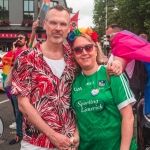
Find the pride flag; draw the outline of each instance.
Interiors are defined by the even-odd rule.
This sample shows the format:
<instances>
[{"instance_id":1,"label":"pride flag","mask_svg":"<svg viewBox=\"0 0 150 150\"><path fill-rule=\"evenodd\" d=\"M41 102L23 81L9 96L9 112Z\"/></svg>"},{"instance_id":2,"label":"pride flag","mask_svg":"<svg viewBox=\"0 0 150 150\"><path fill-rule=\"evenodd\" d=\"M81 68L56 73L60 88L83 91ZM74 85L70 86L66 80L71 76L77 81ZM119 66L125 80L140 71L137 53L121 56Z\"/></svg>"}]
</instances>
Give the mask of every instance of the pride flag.
<instances>
[{"instance_id":1,"label":"pride flag","mask_svg":"<svg viewBox=\"0 0 150 150\"><path fill-rule=\"evenodd\" d=\"M3 56L2 61L3 65L2 72L2 76L3 80L2 78L3 84L3 86L8 98L11 99L11 86L8 87L8 85L6 88L5 84L8 76L11 72L11 71L14 61L22 51L22 50L18 48L18 49L15 53L14 55L12 51L12 50L8 52L8 53Z\"/></svg>"},{"instance_id":2,"label":"pride flag","mask_svg":"<svg viewBox=\"0 0 150 150\"><path fill-rule=\"evenodd\" d=\"M28 45L29 49L30 48L34 47L37 43L36 37L35 35L34 39L30 38Z\"/></svg>"},{"instance_id":3,"label":"pride flag","mask_svg":"<svg viewBox=\"0 0 150 150\"><path fill-rule=\"evenodd\" d=\"M50 0L44 0L43 7L42 5L42 9L45 13L49 8L50 2Z\"/></svg>"},{"instance_id":4,"label":"pride flag","mask_svg":"<svg viewBox=\"0 0 150 150\"><path fill-rule=\"evenodd\" d=\"M112 53L113 55L121 57L126 59L129 60L133 59L138 60L144 62L144 64L146 67L148 75L148 82L147 82L144 94L145 110L145 115L150 114L150 43L144 39L133 33L129 31L125 30L122 31L117 33L112 43L111 42Z\"/></svg>"},{"instance_id":5,"label":"pride flag","mask_svg":"<svg viewBox=\"0 0 150 150\"><path fill-rule=\"evenodd\" d=\"M2 59L3 65L2 74L3 80L2 80L3 82L3 86L8 98L11 99L11 95L10 90L11 92L11 87L5 87L4 84L6 80L8 74L11 68L11 67L13 60L14 55L13 55L12 51L10 51L5 55L4 55Z\"/></svg>"}]
</instances>

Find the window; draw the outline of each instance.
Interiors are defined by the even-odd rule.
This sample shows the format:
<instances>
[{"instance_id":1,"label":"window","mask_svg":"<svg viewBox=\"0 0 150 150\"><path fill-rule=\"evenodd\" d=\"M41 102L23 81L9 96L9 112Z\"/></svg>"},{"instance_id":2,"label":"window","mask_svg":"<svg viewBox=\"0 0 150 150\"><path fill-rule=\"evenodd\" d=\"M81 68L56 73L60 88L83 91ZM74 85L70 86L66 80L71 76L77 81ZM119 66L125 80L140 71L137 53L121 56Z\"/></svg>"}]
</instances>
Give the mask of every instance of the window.
<instances>
[{"instance_id":1,"label":"window","mask_svg":"<svg viewBox=\"0 0 150 150\"><path fill-rule=\"evenodd\" d=\"M52 7L58 4L58 2L56 1L51 1L50 3L50 7Z\"/></svg>"},{"instance_id":2,"label":"window","mask_svg":"<svg viewBox=\"0 0 150 150\"><path fill-rule=\"evenodd\" d=\"M34 18L34 0L24 0L24 9L23 16L24 20L33 20Z\"/></svg>"},{"instance_id":3,"label":"window","mask_svg":"<svg viewBox=\"0 0 150 150\"><path fill-rule=\"evenodd\" d=\"M8 0L0 0L0 20L8 20L9 18L8 4Z\"/></svg>"},{"instance_id":4,"label":"window","mask_svg":"<svg viewBox=\"0 0 150 150\"><path fill-rule=\"evenodd\" d=\"M58 1L50 1L50 7L52 7L58 4ZM41 1L39 0L38 1L38 13L40 11L41 5Z\"/></svg>"}]
</instances>

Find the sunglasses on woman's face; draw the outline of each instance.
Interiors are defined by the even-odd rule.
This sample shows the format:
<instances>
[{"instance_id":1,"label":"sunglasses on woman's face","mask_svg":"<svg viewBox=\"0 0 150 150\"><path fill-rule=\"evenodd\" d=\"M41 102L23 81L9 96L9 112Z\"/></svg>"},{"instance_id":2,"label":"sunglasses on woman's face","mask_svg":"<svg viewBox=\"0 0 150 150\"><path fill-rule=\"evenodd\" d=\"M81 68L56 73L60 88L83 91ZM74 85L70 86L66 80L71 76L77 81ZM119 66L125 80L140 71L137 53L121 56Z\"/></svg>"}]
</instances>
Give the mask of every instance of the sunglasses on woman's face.
<instances>
[{"instance_id":1,"label":"sunglasses on woman's face","mask_svg":"<svg viewBox=\"0 0 150 150\"><path fill-rule=\"evenodd\" d=\"M74 52L78 55L82 54L84 48L86 52L89 53L93 50L93 44L86 44L88 45L82 46L84 47L78 46L74 48L73 49Z\"/></svg>"}]
</instances>

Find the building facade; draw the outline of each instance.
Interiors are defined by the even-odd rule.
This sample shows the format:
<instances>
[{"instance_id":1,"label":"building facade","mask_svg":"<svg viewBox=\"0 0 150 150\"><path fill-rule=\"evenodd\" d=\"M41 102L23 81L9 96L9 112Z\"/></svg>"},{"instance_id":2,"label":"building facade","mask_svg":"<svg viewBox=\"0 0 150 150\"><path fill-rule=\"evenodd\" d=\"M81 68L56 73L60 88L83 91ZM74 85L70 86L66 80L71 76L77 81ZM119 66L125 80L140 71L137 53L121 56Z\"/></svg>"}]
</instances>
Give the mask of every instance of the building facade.
<instances>
[{"instance_id":1,"label":"building facade","mask_svg":"<svg viewBox=\"0 0 150 150\"><path fill-rule=\"evenodd\" d=\"M13 42L15 41L15 38L18 32L23 31L24 31L29 34L28 35L30 38L30 34L32 29L32 22L37 19L37 18L39 14L40 10L43 0L0 0L0 51L8 51L11 49L12 43ZM45 17L45 12L43 11L41 11L40 16L40 21L39 26L37 29L37 38L46 38L45 32L43 29L43 21ZM67 5L66 0L51 0L50 3L50 7L51 7L55 5L60 4L66 7L67 7Z\"/></svg>"}]
</instances>

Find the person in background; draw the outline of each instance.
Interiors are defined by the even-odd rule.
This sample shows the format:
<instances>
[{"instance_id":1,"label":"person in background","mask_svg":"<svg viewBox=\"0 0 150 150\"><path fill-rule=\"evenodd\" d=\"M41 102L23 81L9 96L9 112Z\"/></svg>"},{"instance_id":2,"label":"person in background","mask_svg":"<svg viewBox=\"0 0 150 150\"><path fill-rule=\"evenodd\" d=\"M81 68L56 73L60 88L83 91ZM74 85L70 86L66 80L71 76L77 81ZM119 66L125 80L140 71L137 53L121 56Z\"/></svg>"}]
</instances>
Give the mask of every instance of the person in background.
<instances>
[{"instance_id":1,"label":"person in background","mask_svg":"<svg viewBox=\"0 0 150 150\"><path fill-rule=\"evenodd\" d=\"M39 25L39 20L38 19L34 21L32 25L32 30L29 42L28 46L29 48L33 47L37 44L36 33L37 28Z\"/></svg>"},{"instance_id":2,"label":"person in background","mask_svg":"<svg viewBox=\"0 0 150 150\"><path fill-rule=\"evenodd\" d=\"M76 127L75 116L70 104L71 90L72 84L74 80L75 76L75 64L73 60L71 49L68 45L64 45L63 42L67 35L70 31L70 13L67 9L60 5L56 5L48 10L45 17L43 27L46 31L47 38L45 42L31 49L24 51L18 58L14 66L12 88L12 93L18 97L19 110L23 113L23 139L21 142L21 150L54 150L58 149L65 150L78 147L79 142L79 138L78 133Z\"/></svg>"},{"instance_id":3,"label":"person in background","mask_svg":"<svg viewBox=\"0 0 150 150\"><path fill-rule=\"evenodd\" d=\"M21 52L27 49L28 41L28 37L26 33L22 31L18 33L16 39L15 43L14 41L13 43L13 47L11 51L7 53L4 57L7 57L11 53L13 57L14 61L15 61ZM11 100L14 108L15 115L16 125L16 135L13 137L15 138L10 141L9 142L10 145L15 144L21 141L22 137L22 113L19 111L18 106L18 101L16 96L12 94ZM11 128L14 124L15 126L15 123L14 123L8 127L10 127Z\"/></svg>"},{"instance_id":4,"label":"person in background","mask_svg":"<svg viewBox=\"0 0 150 150\"><path fill-rule=\"evenodd\" d=\"M142 33L140 34L139 35L139 36L146 40L148 40L148 38L146 34Z\"/></svg>"},{"instance_id":5,"label":"person in background","mask_svg":"<svg viewBox=\"0 0 150 150\"><path fill-rule=\"evenodd\" d=\"M28 43L28 46L26 47L32 47L38 42L34 39L36 38L36 30L39 24L39 20L37 20L33 22L32 26L32 30L30 39ZM9 124L9 128L12 129L16 129L16 122L13 122L10 126ZM14 42L12 48L14 52L17 50L14 46ZM15 115L15 111L13 101L11 101L13 106L14 113Z\"/></svg>"},{"instance_id":6,"label":"person in background","mask_svg":"<svg viewBox=\"0 0 150 150\"><path fill-rule=\"evenodd\" d=\"M122 64L122 72L125 69L130 79L132 77L135 64L135 60L139 60L140 61L145 65L147 73L147 76L144 75L144 76L139 75L136 77L139 77L139 82L142 81L146 80L145 81L148 83L143 82L139 85L144 85L144 86L145 87L141 90L144 90L144 95L136 89L138 89L136 85L136 87L134 91L132 90L135 94L136 99L139 100L142 98L140 97L144 97L144 114L145 116L150 114L150 97L149 99L150 91L150 80L149 76L150 72L150 54L149 56L150 43L145 39L147 39L147 35L143 34L140 34L140 36L138 36L131 32L126 30L122 30L119 25L118 25L112 24L114 25L110 25L106 30L106 36L111 46L113 55L118 56ZM145 72L143 71L142 71L138 73L140 74ZM141 147L140 143L138 143L138 146ZM146 77L147 77L149 78L147 80ZM143 76L144 77L146 78L144 79ZM143 80L142 80L143 77L144 80ZM142 86L140 86L140 87L144 87Z\"/></svg>"},{"instance_id":7,"label":"person in background","mask_svg":"<svg viewBox=\"0 0 150 150\"><path fill-rule=\"evenodd\" d=\"M132 137L133 135L133 128L134 118L132 110L132 104L136 101L131 92L128 85L126 80L123 74L119 76L108 76L105 66L101 65L101 61L102 57L100 48L97 42L97 37L92 29L88 28L83 30L83 28L73 30L75 31L69 35L70 39L72 42L72 50L74 58L77 64L80 71L77 75L73 84L72 91L72 99L71 103L73 108L76 113L77 117L77 122L80 138L80 142L78 150L109 150L107 149L116 150L136 150L137 148L135 141Z\"/></svg>"}]
</instances>

